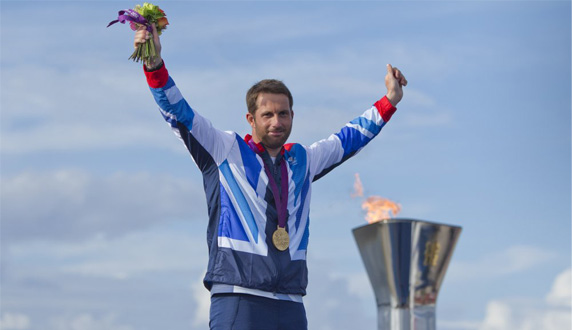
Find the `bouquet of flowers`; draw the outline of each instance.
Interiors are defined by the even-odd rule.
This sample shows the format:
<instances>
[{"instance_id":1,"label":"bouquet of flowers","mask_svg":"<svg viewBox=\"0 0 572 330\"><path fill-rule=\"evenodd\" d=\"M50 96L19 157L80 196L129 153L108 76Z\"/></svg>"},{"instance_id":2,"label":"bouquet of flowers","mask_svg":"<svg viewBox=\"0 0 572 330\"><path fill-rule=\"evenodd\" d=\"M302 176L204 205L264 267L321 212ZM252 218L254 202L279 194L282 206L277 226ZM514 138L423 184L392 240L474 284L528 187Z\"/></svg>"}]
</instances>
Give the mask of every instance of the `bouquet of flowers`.
<instances>
[{"instance_id":1,"label":"bouquet of flowers","mask_svg":"<svg viewBox=\"0 0 572 330\"><path fill-rule=\"evenodd\" d=\"M155 24L158 35L160 35L169 23L163 10L162 10L157 6L150 3L145 3L142 5L136 5L134 9L128 9L119 11L118 19L109 23L107 27L119 22L123 24L128 21L132 30L136 31L138 29L142 26L146 27L147 31L152 32L152 24ZM153 63L157 56L153 38L150 38L144 43L138 46L129 58L136 62L142 61L145 63Z\"/></svg>"}]
</instances>

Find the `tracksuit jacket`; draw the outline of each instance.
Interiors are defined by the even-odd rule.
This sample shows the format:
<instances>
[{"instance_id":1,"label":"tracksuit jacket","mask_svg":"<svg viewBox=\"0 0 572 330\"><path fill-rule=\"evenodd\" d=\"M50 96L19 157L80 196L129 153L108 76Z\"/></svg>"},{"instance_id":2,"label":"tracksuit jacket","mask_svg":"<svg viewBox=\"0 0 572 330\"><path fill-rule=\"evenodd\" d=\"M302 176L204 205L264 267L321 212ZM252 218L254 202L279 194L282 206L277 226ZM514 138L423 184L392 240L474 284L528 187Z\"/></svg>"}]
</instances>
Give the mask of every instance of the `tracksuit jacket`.
<instances>
[{"instance_id":1,"label":"tracksuit jacket","mask_svg":"<svg viewBox=\"0 0 572 330\"><path fill-rule=\"evenodd\" d=\"M357 153L378 134L396 110L385 96L359 116L344 126L339 132L309 146L298 144L286 144L274 164L262 145L251 143L249 134L244 139L236 133L215 129L210 122L189 106L163 64L160 69L145 73L152 94L163 116L175 133L185 144L202 174L208 206L208 217L207 241L209 252L208 270L203 281L209 291L214 283L281 294L306 295L307 271L306 259L309 235L311 183ZM272 242L272 233L277 229L277 212L268 177L264 168L264 161L279 174L279 161L285 161L288 169L288 195L286 228L290 237L289 248L285 251L276 250ZM274 175L280 186L280 175Z\"/></svg>"}]
</instances>

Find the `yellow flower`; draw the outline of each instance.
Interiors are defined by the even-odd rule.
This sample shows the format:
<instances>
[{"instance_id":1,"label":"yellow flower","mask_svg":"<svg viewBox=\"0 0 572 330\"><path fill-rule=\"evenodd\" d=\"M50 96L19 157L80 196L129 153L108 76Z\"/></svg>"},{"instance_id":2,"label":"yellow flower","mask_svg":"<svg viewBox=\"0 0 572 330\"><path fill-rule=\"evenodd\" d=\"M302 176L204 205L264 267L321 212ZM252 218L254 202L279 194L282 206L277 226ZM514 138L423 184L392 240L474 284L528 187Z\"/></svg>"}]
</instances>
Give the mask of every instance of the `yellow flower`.
<instances>
[{"instance_id":1,"label":"yellow flower","mask_svg":"<svg viewBox=\"0 0 572 330\"><path fill-rule=\"evenodd\" d=\"M154 5L150 3L144 3L143 5L143 9L146 10L150 11L154 11L157 6Z\"/></svg>"}]
</instances>

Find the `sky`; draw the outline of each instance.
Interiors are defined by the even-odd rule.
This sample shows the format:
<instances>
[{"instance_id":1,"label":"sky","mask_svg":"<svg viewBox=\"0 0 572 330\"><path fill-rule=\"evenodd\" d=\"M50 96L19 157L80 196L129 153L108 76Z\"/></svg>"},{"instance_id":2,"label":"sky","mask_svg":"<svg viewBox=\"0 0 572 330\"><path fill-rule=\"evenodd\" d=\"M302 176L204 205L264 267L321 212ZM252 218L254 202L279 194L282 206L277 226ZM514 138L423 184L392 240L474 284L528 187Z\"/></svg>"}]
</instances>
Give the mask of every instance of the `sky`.
<instances>
[{"instance_id":1,"label":"sky","mask_svg":"<svg viewBox=\"0 0 572 330\"><path fill-rule=\"evenodd\" d=\"M310 144L335 132L385 94L384 78L387 62L402 70L409 82L397 111L380 135L356 156L314 184L308 257L309 277L308 295L304 298L310 329L375 329L377 316L374 296L351 230L367 223L361 205L366 196L382 196L401 204L401 216L463 227L437 300L437 328L442 329L506 330L571 328L571 3L565 1L159 1L171 24L161 37L166 66L188 102L218 128L248 134L244 96L251 85L264 78L282 79L294 94L294 124L290 142ZM127 60L133 49L133 31L121 24L105 28L121 9L133 8L135 2L111 1L1 1L0 87L1 329L87 330L208 329L209 295L202 283L207 261L206 229L207 215L202 179L189 154L162 119L145 82L141 65ZM351 197L356 172L361 176L365 197Z\"/></svg>"}]
</instances>

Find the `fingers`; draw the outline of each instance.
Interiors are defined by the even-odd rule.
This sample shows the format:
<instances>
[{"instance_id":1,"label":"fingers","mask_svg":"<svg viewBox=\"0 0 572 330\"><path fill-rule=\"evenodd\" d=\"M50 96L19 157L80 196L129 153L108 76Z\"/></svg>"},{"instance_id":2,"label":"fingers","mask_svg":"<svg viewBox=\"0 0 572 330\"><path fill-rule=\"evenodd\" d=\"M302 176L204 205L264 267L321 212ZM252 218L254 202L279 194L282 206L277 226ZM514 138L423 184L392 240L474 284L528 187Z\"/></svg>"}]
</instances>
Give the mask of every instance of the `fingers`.
<instances>
[{"instance_id":1,"label":"fingers","mask_svg":"<svg viewBox=\"0 0 572 330\"><path fill-rule=\"evenodd\" d=\"M407 81L405 77L399 69L395 68L394 69L394 75L397 80L398 81L400 85L405 86L407 85Z\"/></svg>"},{"instance_id":2,"label":"fingers","mask_svg":"<svg viewBox=\"0 0 572 330\"><path fill-rule=\"evenodd\" d=\"M387 64L387 66L388 74L392 76L398 81L400 85L405 86L407 85L407 80L399 69L395 67L393 67L389 64Z\"/></svg>"},{"instance_id":3,"label":"fingers","mask_svg":"<svg viewBox=\"0 0 572 330\"><path fill-rule=\"evenodd\" d=\"M393 75L398 82L402 85L403 85L402 80L403 82L404 78L401 72L398 68L394 67L393 70Z\"/></svg>"},{"instance_id":4,"label":"fingers","mask_svg":"<svg viewBox=\"0 0 572 330\"><path fill-rule=\"evenodd\" d=\"M391 64L387 64L387 70L388 74L393 75L393 66L392 68Z\"/></svg>"},{"instance_id":5,"label":"fingers","mask_svg":"<svg viewBox=\"0 0 572 330\"><path fill-rule=\"evenodd\" d=\"M406 79L400 71L399 72L399 78L397 78L400 84L400 85L405 86L407 85L407 81Z\"/></svg>"},{"instance_id":6,"label":"fingers","mask_svg":"<svg viewBox=\"0 0 572 330\"><path fill-rule=\"evenodd\" d=\"M406 79L400 70L396 69L395 68L396 72L396 78L400 84L400 85L405 86L407 85L407 81Z\"/></svg>"},{"instance_id":7,"label":"fingers","mask_svg":"<svg viewBox=\"0 0 572 330\"><path fill-rule=\"evenodd\" d=\"M151 37L149 32L144 28L146 27L141 27L136 31L134 39L134 46L136 49L139 45L140 44L144 43Z\"/></svg>"},{"instance_id":8,"label":"fingers","mask_svg":"<svg viewBox=\"0 0 572 330\"><path fill-rule=\"evenodd\" d=\"M152 34L153 40L158 50L159 52L161 48L161 46L159 37L159 33L157 32L157 28L155 23L153 23L152 26Z\"/></svg>"},{"instance_id":9,"label":"fingers","mask_svg":"<svg viewBox=\"0 0 572 330\"><path fill-rule=\"evenodd\" d=\"M155 38L158 36L156 25L155 23L152 23L152 33Z\"/></svg>"}]
</instances>

